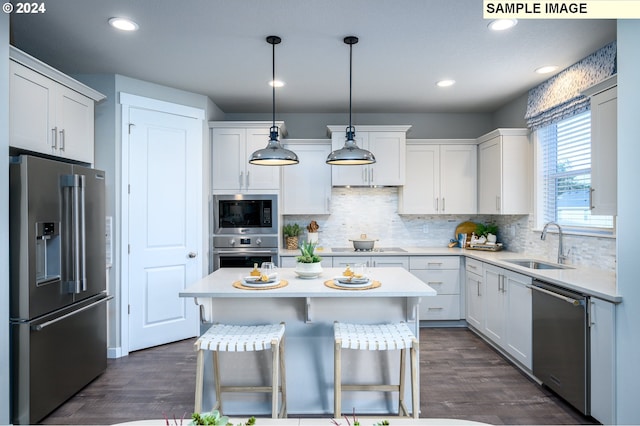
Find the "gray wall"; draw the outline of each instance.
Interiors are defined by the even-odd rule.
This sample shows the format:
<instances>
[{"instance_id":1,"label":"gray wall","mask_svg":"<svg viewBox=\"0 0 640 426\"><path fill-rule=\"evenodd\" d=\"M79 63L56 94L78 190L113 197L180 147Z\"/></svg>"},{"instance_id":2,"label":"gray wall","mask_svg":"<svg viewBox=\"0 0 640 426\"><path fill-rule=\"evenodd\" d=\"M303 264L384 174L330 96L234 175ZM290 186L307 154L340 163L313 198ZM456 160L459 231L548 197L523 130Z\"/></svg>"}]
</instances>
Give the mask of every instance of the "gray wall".
<instances>
[{"instance_id":1,"label":"gray wall","mask_svg":"<svg viewBox=\"0 0 640 426\"><path fill-rule=\"evenodd\" d=\"M494 113L494 128L526 128L527 126L524 116L526 112L528 93L528 91L502 107Z\"/></svg>"},{"instance_id":2,"label":"gray wall","mask_svg":"<svg viewBox=\"0 0 640 426\"><path fill-rule=\"evenodd\" d=\"M619 294L623 295L623 301L617 308L616 348L617 354L617 423L622 424L640 424L640 410L638 406L638 396L640 392L640 365L637 360L640 349L640 286L638 284L638 272L637 259L638 249L637 238L640 233L640 226L637 217L640 207L637 184L640 180L640 172L637 161L640 156L640 148L638 126L638 112L640 108L640 52L637 45L640 38L640 20L619 20L618 25L618 218L617 224L618 236L618 280L617 284Z\"/></svg>"},{"instance_id":3,"label":"gray wall","mask_svg":"<svg viewBox=\"0 0 640 426\"><path fill-rule=\"evenodd\" d=\"M9 388L10 384L9 373L9 263L8 236L8 224L9 220L8 205L9 174L8 169L9 109L9 15L2 13L0 19L0 158L4 159L0 163L0 349L0 399L0 424L9 424Z\"/></svg>"}]
</instances>

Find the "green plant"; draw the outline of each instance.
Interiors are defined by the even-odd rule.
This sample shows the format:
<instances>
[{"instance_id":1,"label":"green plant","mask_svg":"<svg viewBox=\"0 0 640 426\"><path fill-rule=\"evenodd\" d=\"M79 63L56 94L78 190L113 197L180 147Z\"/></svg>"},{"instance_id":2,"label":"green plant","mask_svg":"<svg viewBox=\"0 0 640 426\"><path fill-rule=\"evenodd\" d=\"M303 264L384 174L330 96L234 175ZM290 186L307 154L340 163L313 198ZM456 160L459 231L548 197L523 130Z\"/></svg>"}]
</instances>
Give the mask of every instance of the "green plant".
<instances>
[{"instance_id":1,"label":"green plant","mask_svg":"<svg viewBox=\"0 0 640 426\"><path fill-rule=\"evenodd\" d=\"M306 241L300 247L301 255L296 258L298 262L303 263L315 263L320 262L322 258L313 252L317 244L310 242Z\"/></svg>"},{"instance_id":2,"label":"green plant","mask_svg":"<svg viewBox=\"0 0 640 426\"><path fill-rule=\"evenodd\" d=\"M285 237L295 237L299 236L302 232L302 228L296 223L291 223L293 224L285 224L283 227L283 233Z\"/></svg>"},{"instance_id":3,"label":"green plant","mask_svg":"<svg viewBox=\"0 0 640 426\"><path fill-rule=\"evenodd\" d=\"M485 236L485 238L488 234L492 234L497 235L498 230L498 226L496 224L490 223L488 224L478 223L476 227L476 235L479 236Z\"/></svg>"},{"instance_id":4,"label":"green plant","mask_svg":"<svg viewBox=\"0 0 640 426\"><path fill-rule=\"evenodd\" d=\"M229 420L227 416L222 416L218 410L213 410L212 412L200 414L200 413L192 413L193 425L221 425L225 426L229 424Z\"/></svg>"}]
</instances>

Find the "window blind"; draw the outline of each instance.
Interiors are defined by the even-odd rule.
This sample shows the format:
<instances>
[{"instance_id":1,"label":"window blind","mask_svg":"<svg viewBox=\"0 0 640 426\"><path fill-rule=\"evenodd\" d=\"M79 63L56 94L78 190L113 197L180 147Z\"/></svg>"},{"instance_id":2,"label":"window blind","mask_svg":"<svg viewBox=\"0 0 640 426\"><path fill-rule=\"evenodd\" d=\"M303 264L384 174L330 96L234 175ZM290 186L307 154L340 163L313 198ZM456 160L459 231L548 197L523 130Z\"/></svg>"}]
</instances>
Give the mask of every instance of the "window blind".
<instances>
[{"instance_id":1,"label":"window blind","mask_svg":"<svg viewBox=\"0 0 640 426\"><path fill-rule=\"evenodd\" d=\"M554 221L564 226L578 228L613 228L613 218L609 216L597 216L591 214L590 202L591 169L590 110L553 124L537 129L537 137L541 150L541 167L539 180L542 184L542 214L544 222Z\"/></svg>"}]
</instances>

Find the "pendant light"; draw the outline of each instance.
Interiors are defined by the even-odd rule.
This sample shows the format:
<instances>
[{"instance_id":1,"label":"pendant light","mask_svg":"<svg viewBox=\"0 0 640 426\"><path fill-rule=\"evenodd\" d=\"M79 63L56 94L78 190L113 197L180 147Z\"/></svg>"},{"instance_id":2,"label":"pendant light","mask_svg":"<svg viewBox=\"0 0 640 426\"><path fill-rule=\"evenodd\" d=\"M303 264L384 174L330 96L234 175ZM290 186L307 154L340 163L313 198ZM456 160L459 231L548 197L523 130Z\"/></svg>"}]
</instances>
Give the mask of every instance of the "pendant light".
<instances>
[{"instance_id":1,"label":"pendant light","mask_svg":"<svg viewBox=\"0 0 640 426\"><path fill-rule=\"evenodd\" d=\"M358 147L355 141L355 128L352 124L352 52L353 44L355 44L360 40L354 36L348 36L344 38L344 43L350 45L350 59L349 82L349 125L346 129L346 141L343 148L331 152L327 158L326 163L333 165L362 165L371 164L376 162L374 155L369 151Z\"/></svg>"},{"instance_id":2,"label":"pendant light","mask_svg":"<svg viewBox=\"0 0 640 426\"><path fill-rule=\"evenodd\" d=\"M278 128L275 123L275 92L276 88L274 83L275 81L275 45L281 43L281 38L277 36L268 36L266 40L272 47L272 111L273 115L272 126L270 129L270 138L267 147L256 151L250 156L249 163L257 165L273 166L280 165L292 165L300 163L297 156L293 151L284 148L280 143L278 139Z\"/></svg>"}]
</instances>

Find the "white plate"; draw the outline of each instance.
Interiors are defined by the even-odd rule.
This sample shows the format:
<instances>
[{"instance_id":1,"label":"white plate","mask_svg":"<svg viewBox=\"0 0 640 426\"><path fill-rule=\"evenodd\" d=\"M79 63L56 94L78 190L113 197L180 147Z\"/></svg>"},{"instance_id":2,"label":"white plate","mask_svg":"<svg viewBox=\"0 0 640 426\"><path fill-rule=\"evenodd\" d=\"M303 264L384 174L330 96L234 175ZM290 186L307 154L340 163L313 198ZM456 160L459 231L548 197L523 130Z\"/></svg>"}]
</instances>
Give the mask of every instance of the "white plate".
<instances>
[{"instance_id":1,"label":"white plate","mask_svg":"<svg viewBox=\"0 0 640 426\"><path fill-rule=\"evenodd\" d=\"M322 272L310 272L294 270L294 272L299 278L306 279L316 278L320 276Z\"/></svg>"},{"instance_id":2,"label":"white plate","mask_svg":"<svg viewBox=\"0 0 640 426\"><path fill-rule=\"evenodd\" d=\"M243 285L247 287L252 287L256 288L263 287L267 287L277 285L276 280L272 280L265 282L260 281L256 282L255 281L249 282L243 280Z\"/></svg>"},{"instance_id":3,"label":"white plate","mask_svg":"<svg viewBox=\"0 0 640 426\"><path fill-rule=\"evenodd\" d=\"M341 284L351 285L360 284L367 284L371 281L370 280L369 278L365 276L357 278L353 277L341 276L339 276L334 278L335 281Z\"/></svg>"},{"instance_id":4,"label":"white plate","mask_svg":"<svg viewBox=\"0 0 640 426\"><path fill-rule=\"evenodd\" d=\"M345 282L341 282L336 279L334 279L334 284L339 287L348 288L358 288L367 287L371 285L371 280L367 279L367 281L365 282L351 283Z\"/></svg>"},{"instance_id":5,"label":"white plate","mask_svg":"<svg viewBox=\"0 0 640 426\"><path fill-rule=\"evenodd\" d=\"M270 277L267 281L263 281L259 278L261 277L250 276L252 277L247 277L243 278L243 284L246 285L258 286L271 284L277 281L277 277Z\"/></svg>"}]
</instances>

